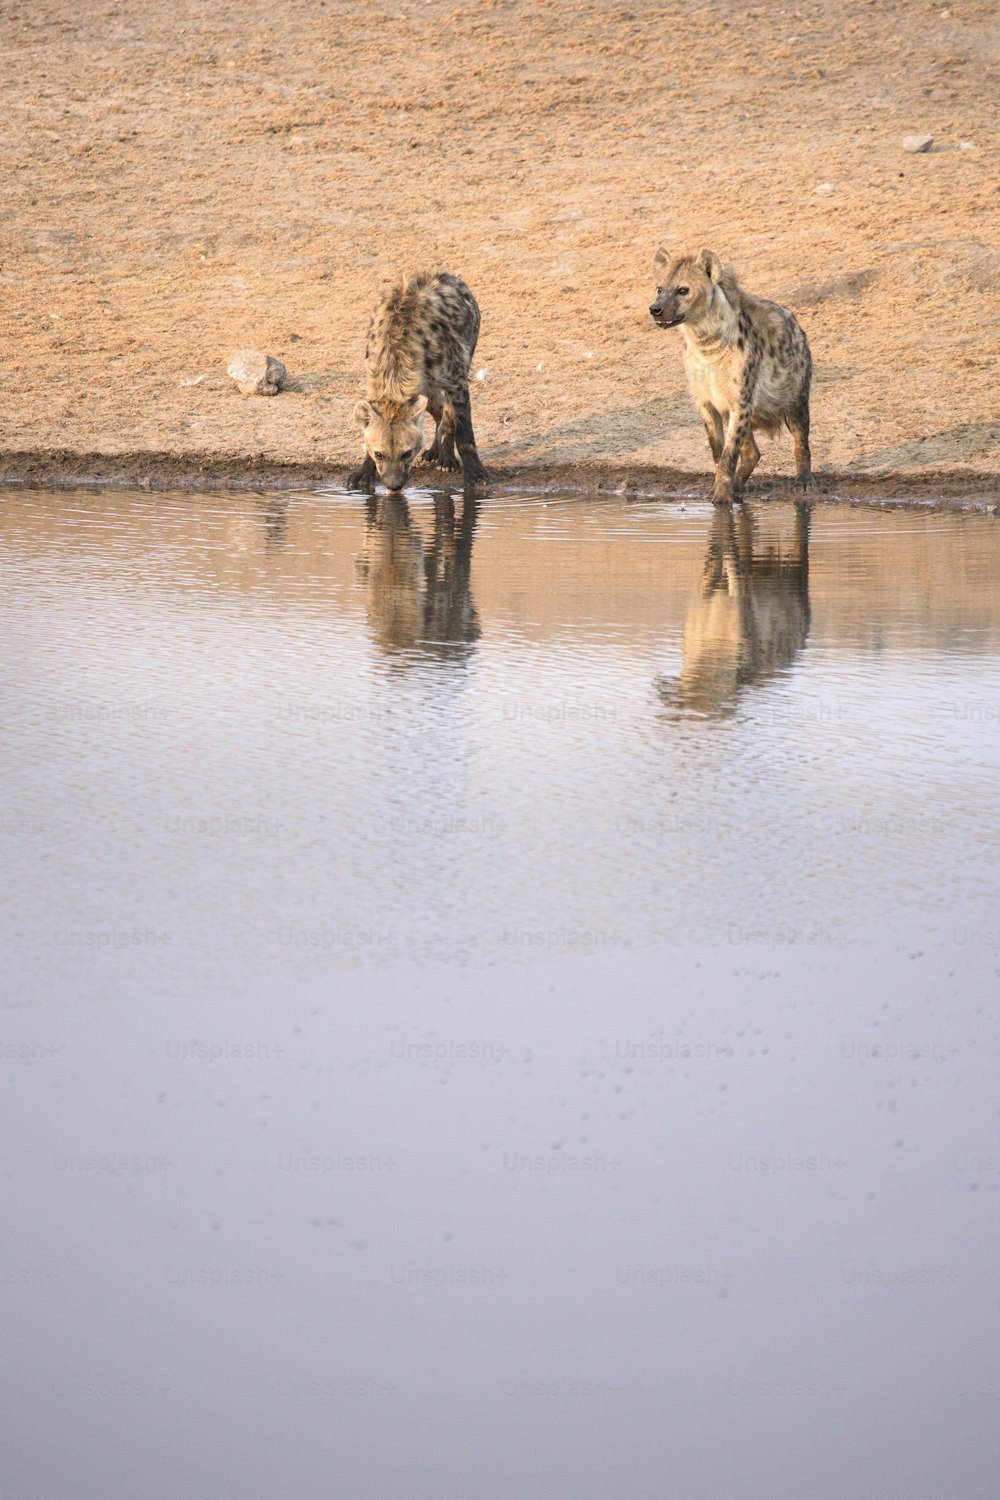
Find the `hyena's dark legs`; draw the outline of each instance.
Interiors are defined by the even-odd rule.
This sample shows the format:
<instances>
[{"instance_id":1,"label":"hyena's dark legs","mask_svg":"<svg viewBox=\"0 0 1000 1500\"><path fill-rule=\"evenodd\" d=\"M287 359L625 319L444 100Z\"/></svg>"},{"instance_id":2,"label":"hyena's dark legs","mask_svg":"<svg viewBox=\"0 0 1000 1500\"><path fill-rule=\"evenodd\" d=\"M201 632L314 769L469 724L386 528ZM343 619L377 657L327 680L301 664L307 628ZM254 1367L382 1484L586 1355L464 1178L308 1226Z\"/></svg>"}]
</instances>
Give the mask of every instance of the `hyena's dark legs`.
<instances>
[{"instance_id":1,"label":"hyena's dark legs","mask_svg":"<svg viewBox=\"0 0 1000 1500\"><path fill-rule=\"evenodd\" d=\"M367 454L360 468L350 475L347 481L347 488L352 489L369 489L374 487L377 472L375 463L371 456Z\"/></svg>"},{"instance_id":2,"label":"hyena's dark legs","mask_svg":"<svg viewBox=\"0 0 1000 1500\"><path fill-rule=\"evenodd\" d=\"M805 491L811 482L811 454L809 440L809 430L810 422L808 401L806 400L787 420L793 438L796 467L795 486Z\"/></svg>"},{"instance_id":3,"label":"hyena's dark legs","mask_svg":"<svg viewBox=\"0 0 1000 1500\"><path fill-rule=\"evenodd\" d=\"M439 461L442 415L444 409L442 399L439 395L435 394L428 397L428 412L435 424L435 436L431 443L422 454L422 459L427 462L435 464Z\"/></svg>"},{"instance_id":4,"label":"hyena's dark legs","mask_svg":"<svg viewBox=\"0 0 1000 1500\"><path fill-rule=\"evenodd\" d=\"M452 404L448 398L443 399L443 413L439 437L439 449L438 462L441 467L447 470L457 470L460 465L455 453L455 416Z\"/></svg>"},{"instance_id":5,"label":"hyena's dark legs","mask_svg":"<svg viewBox=\"0 0 1000 1500\"><path fill-rule=\"evenodd\" d=\"M438 392L428 400L428 409L436 425L435 437L433 442L423 455L425 460L447 470L456 470L460 465L455 455L454 440L454 415L450 400L442 393Z\"/></svg>"},{"instance_id":6,"label":"hyena's dark legs","mask_svg":"<svg viewBox=\"0 0 1000 1500\"><path fill-rule=\"evenodd\" d=\"M464 472L464 480L467 485L486 481L488 477L487 473L480 460L476 446L471 417L471 405L468 386L464 385L461 390L450 393L451 404L454 414L454 435Z\"/></svg>"}]
</instances>

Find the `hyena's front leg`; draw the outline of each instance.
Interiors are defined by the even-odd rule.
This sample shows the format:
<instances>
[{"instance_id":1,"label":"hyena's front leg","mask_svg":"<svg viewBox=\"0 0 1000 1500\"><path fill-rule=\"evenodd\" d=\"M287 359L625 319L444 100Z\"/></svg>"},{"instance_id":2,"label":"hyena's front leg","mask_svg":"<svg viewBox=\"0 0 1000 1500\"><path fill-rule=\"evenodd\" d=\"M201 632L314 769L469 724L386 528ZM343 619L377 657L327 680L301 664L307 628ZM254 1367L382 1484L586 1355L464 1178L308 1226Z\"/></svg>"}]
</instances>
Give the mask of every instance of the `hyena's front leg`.
<instances>
[{"instance_id":1,"label":"hyena's front leg","mask_svg":"<svg viewBox=\"0 0 1000 1500\"><path fill-rule=\"evenodd\" d=\"M745 439L741 449L739 463L734 481L734 492L740 493L760 460L761 455L752 430Z\"/></svg>"},{"instance_id":2,"label":"hyena's front leg","mask_svg":"<svg viewBox=\"0 0 1000 1500\"><path fill-rule=\"evenodd\" d=\"M486 482L489 477L478 455L472 424L470 396L467 383L458 391L451 393L450 399L454 415L454 434L464 473L464 480L467 485Z\"/></svg>"},{"instance_id":3,"label":"hyena's front leg","mask_svg":"<svg viewBox=\"0 0 1000 1500\"><path fill-rule=\"evenodd\" d=\"M711 498L714 504L731 504L734 497L734 481L739 456L750 430L750 407L741 407L729 413L725 443L717 465L713 490Z\"/></svg>"},{"instance_id":4,"label":"hyena's front leg","mask_svg":"<svg viewBox=\"0 0 1000 1500\"><path fill-rule=\"evenodd\" d=\"M711 404L705 404L700 408L714 463L718 465L723 449L723 423L719 413Z\"/></svg>"},{"instance_id":5,"label":"hyena's front leg","mask_svg":"<svg viewBox=\"0 0 1000 1500\"><path fill-rule=\"evenodd\" d=\"M347 488L357 490L374 488L377 472L375 463L371 456L367 454L360 468L350 475L347 481Z\"/></svg>"},{"instance_id":6,"label":"hyena's front leg","mask_svg":"<svg viewBox=\"0 0 1000 1500\"><path fill-rule=\"evenodd\" d=\"M741 375L738 405L729 411L725 444L718 463L712 499L716 504L730 504L739 488L735 478L741 452L748 439L752 439L752 424L753 402L760 362L760 351L750 347Z\"/></svg>"}]
</instances>

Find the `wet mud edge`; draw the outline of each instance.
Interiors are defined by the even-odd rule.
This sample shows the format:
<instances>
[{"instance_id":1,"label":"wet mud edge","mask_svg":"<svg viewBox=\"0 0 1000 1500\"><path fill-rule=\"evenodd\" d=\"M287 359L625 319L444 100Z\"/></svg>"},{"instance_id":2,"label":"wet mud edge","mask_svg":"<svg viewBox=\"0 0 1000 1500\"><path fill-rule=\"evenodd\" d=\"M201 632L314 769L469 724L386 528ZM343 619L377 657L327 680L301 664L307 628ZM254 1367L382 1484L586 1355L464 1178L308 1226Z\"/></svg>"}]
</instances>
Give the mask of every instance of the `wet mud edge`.
<instances>
[{"instance_id":1,"label":"wet mud edge","mask_svg":"<svg viewBox=\"0 0 1000 1500\"><path fill-rule=\"evenodd\" d=\"M262 456L206 455L153 452L106 454L51 450L0 453L0 484L60 488L94 486L159 490L286 490L345 483L350 469L339 465L274 461ZM709 497L710 475L663 467L589 462L569 465L491 466L491 483L476 490L480 494L616 494L630 497L704 503ZM810 500L942 507L1000 513L1000 475L966 470L928 470L899 473L818 472L806 498ZM764 501L798 498L789 480L777 476L770 484L765 477L748 492L748 499ZM460 488L459 476L446 476L436 469L417 467L411 475L416 488Z\"/></svg>"}]
</instances>

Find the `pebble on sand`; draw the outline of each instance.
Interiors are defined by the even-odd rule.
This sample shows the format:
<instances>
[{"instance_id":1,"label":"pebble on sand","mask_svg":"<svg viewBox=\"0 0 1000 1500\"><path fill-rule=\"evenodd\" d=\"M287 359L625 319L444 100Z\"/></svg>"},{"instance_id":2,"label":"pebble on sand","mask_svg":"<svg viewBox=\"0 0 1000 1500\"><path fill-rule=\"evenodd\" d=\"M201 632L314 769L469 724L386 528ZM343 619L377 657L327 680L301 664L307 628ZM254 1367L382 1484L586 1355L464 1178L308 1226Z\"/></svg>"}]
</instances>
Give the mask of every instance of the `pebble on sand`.
<instances>
[{"instance_id":1,"label":"pebble on sand","mask_svg":"<svg viewBox=\"0 0 1000 1500\"><path fill-rule=\"evenodd\" d=\"M227 366L227 373L236 382L243 396L256 394L270 396L276 395L287 379L287 372L283 363L272 356L253 350L239 350L230 355Z\"/></svg>"},{"instance_id":2,"label":"pebble on sand","mask_svg":"<svg viewBox=\"0 0 1000 1500\"><path fill-rule=\"evenodd\" d=\"M903 151L912 154L928 152L933 144L933 136L926 134L914 134L903 137L902 146Z\"/></svg>"}]
</instances>

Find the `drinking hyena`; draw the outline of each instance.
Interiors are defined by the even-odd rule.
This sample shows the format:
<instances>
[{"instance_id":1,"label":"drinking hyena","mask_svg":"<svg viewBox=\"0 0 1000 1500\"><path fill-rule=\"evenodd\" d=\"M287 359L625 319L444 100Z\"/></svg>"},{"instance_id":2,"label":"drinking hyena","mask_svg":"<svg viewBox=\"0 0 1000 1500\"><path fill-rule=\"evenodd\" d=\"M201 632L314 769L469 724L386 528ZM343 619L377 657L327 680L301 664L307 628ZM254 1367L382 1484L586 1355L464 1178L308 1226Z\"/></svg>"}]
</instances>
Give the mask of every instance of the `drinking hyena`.
<instances>
[{"instance_id":1,"label":"drinking hyena","mask_svg":"<svg viewBox=\"0 0 1000 1500\"><path fill-rule=\"evenodd\" d=\"M356 403L353 419L364 429L365 460L348 481L351 488L371 487L377 474L390 492L402 490L422 441L422 415L427 408L436 423L435 439L422 457L447 469L463 468L466 485L487 479L476 448L471 417L469 370L480 328L480 310L472 293L461 279L448 273L425 273L400 277L384 294L372 314L366 348L366 400Z\"/></svg>"},{"instance_id":2,"label":"drinking hyena","mask_svg":"<svg viewBox=\"0 0 1000 1500\"><path fill-rule=\"evenodd\" d=\"M654 254L653 269L661 278L650 312L659 327L681 326L686 340L685 366L690 388L699 405L716 468L712 500L729 504L740 492L760 458L754 431L774 432L786 424L794 441L797 484L805 489L810 481L809 406L812 360L805 334L793 314L777 304L742 291L730 266L725 268L711 250L672 259L662 247Z\"/></svg>"}]
</instances>

